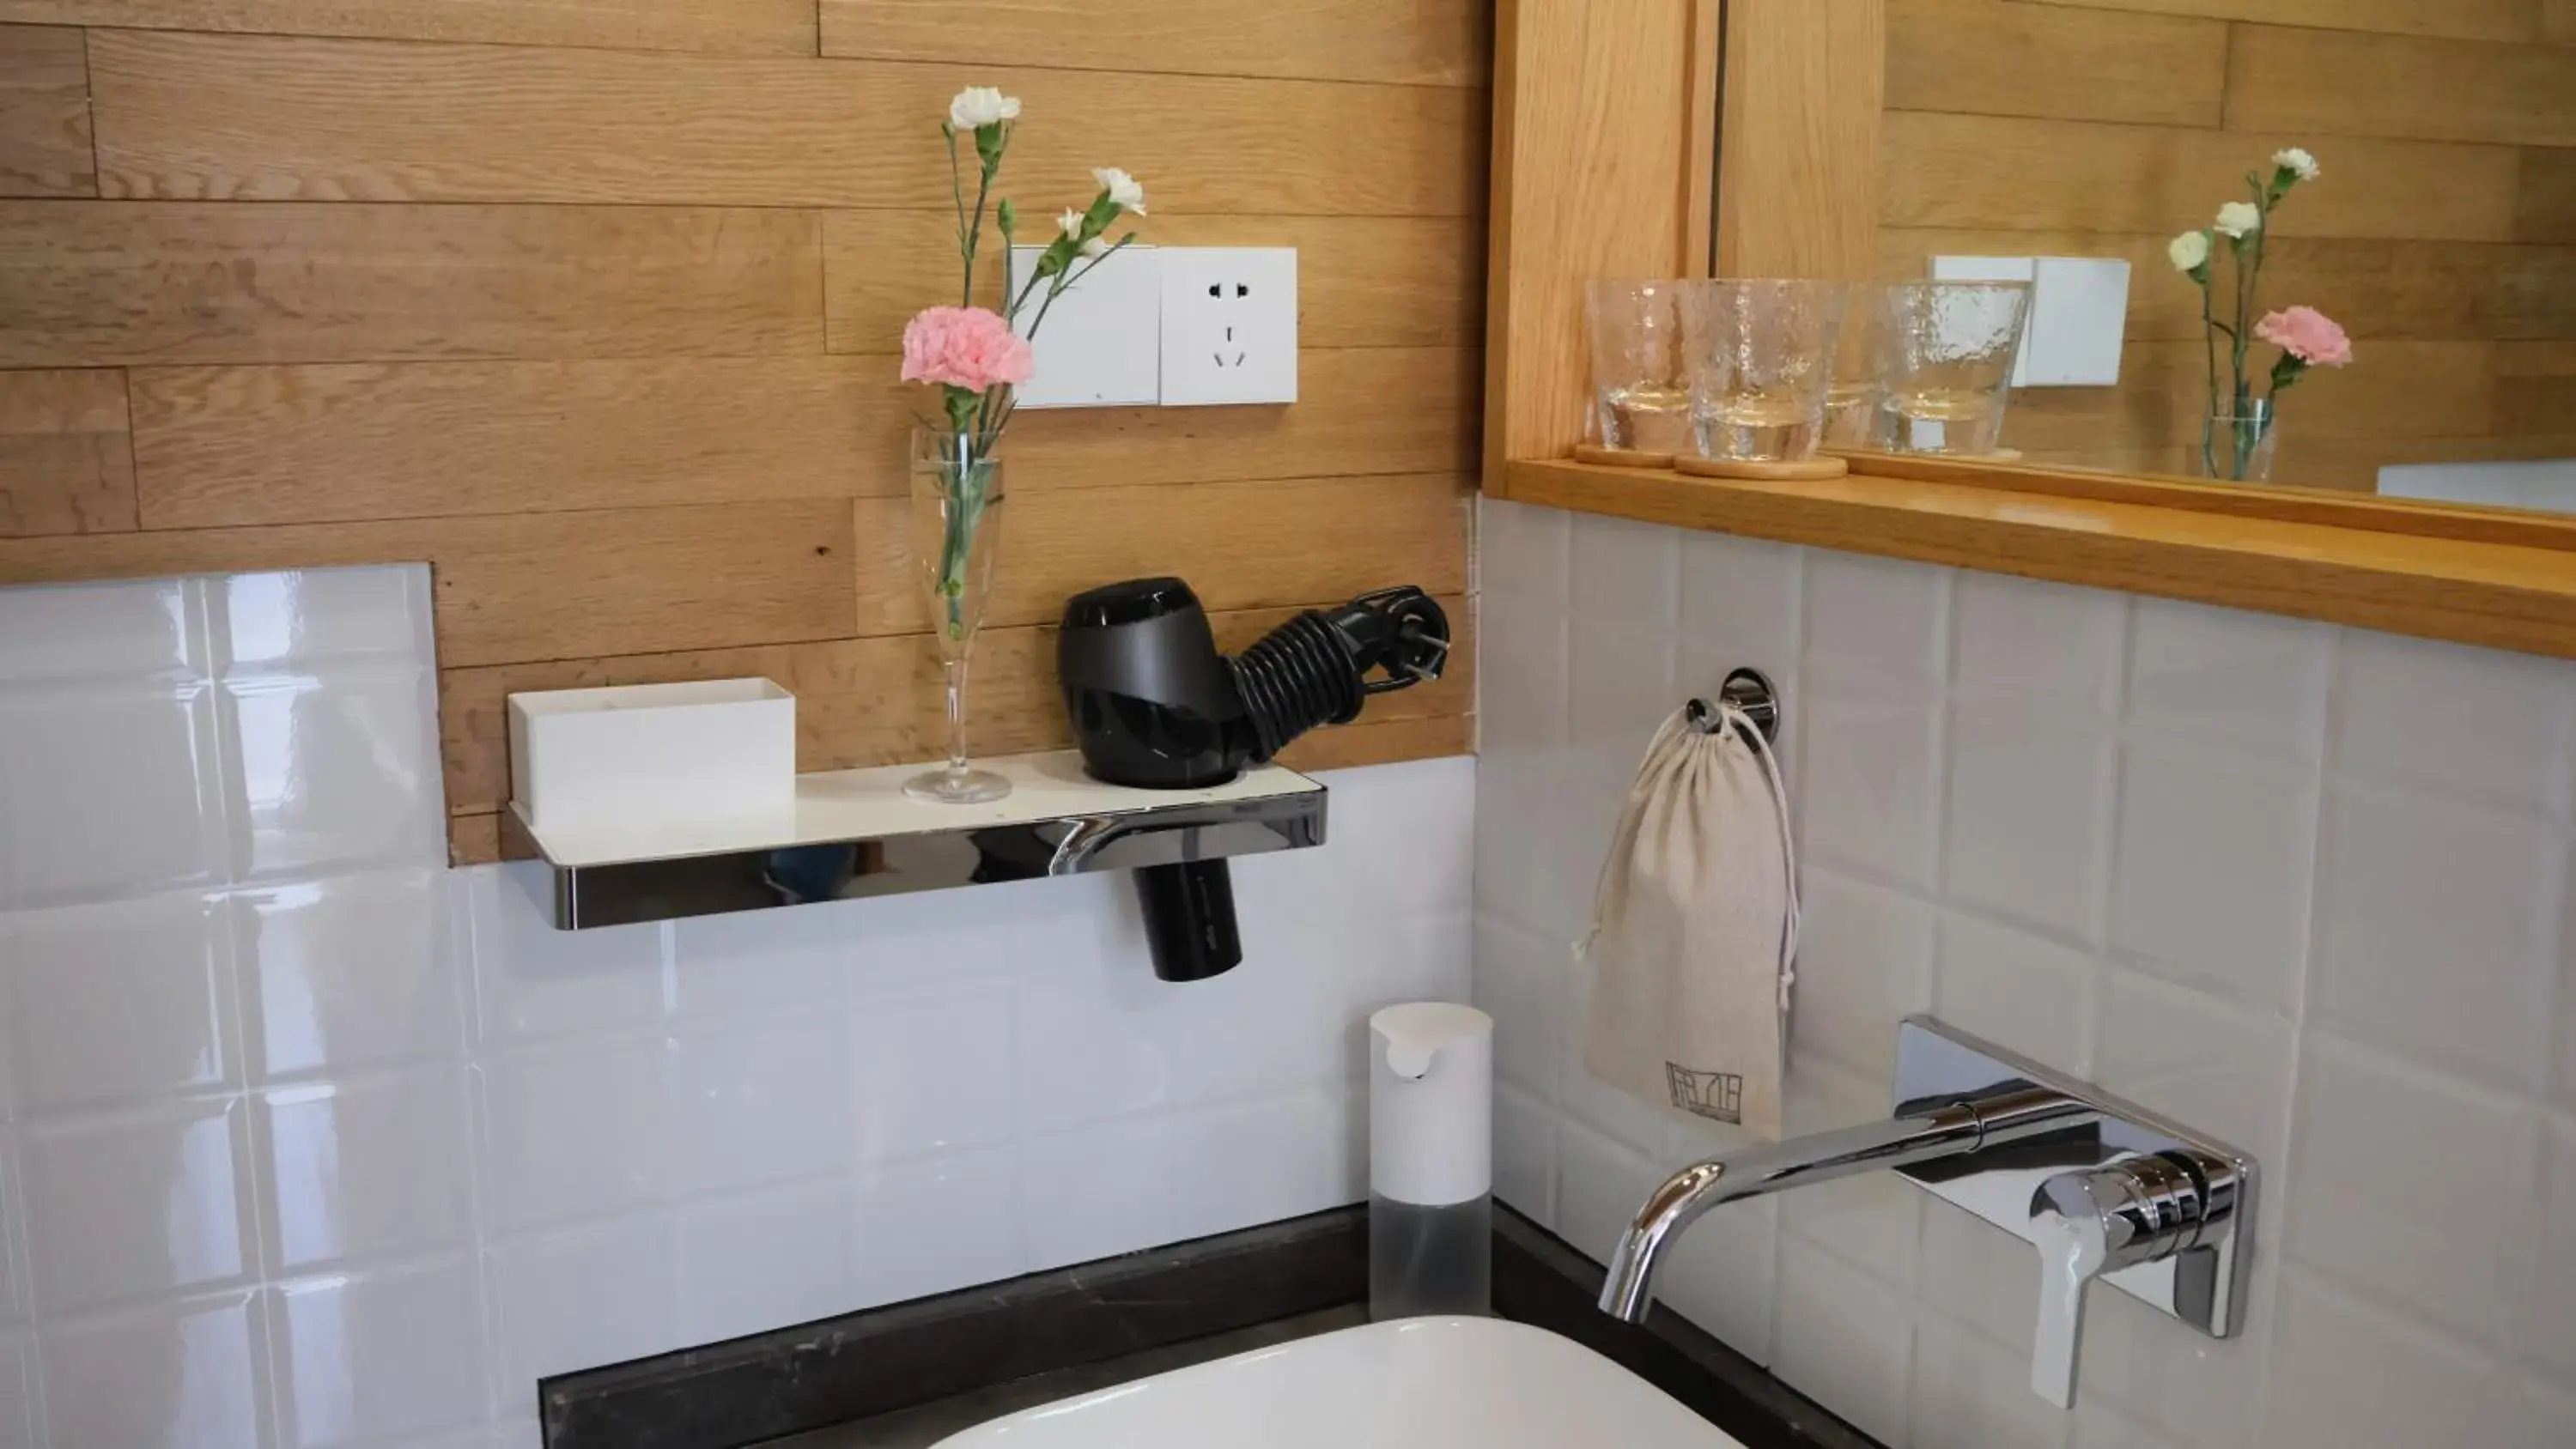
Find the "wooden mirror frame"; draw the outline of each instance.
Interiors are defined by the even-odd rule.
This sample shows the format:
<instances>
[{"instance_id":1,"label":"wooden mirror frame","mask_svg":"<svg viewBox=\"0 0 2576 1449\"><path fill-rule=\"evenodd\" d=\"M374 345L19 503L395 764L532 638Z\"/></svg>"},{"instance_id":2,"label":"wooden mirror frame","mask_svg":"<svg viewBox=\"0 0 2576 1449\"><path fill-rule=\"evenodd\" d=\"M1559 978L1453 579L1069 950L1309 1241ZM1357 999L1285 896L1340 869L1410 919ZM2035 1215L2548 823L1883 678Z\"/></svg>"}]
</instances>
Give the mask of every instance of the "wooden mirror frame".
<instances>
[{"instance_id":1,"label":"wooden mirror frame","mask_svg":"<svg viewBox=\"0 0 2576 1449\"><path fill-rule=\"evenodd\" d=\"M2289 615L2576 659L2576 516L2386 499L2350 492L1882 454L1851 454L1851 476L1823 483L1721 480L1574 462L1589 388L1581 294L1592 277L1797 276L1867 280L1874 270L1885 37L1882 0L1501 0L1498 7L1483 490L1501 499Z\"/></svg>"}]
</instances>

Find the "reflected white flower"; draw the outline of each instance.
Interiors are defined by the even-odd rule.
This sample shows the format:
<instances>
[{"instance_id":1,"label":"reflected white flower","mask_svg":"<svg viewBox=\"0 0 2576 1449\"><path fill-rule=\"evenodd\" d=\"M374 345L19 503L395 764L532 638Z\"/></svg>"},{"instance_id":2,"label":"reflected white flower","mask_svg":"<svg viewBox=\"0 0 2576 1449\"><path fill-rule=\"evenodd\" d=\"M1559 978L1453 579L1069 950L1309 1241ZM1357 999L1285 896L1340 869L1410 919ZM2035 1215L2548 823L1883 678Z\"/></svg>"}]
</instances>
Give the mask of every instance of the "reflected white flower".
<instances>
[{"instance_id":1,"label":"reflected white flower","mask_svg":"<svg viewBox=\"0 0 2576 1449\"><path fill-rule=\"evenodd\" d=\"M1093 174L1097 183L1120 209L1140 216L1147 215L1146 196L1143 186L1121 168L1095 168Z\"/></svg>"},{"instance_id":2,"label":"reflected white flower","mask_svg":"<svg viewBox=\"0 0 2576 1449\"><path fill-rule=\"evenodd\" d=\"M1016 119L1022 110L1019 98L1004 95L997 87L969 87L959 92L951 101L948 115L952 125L961 131L971 131L1003 121Z\"/></svg>"},{"instance_id":3,"label":"reflected white flower","mask_svg":"<svg viewBox=\"0 0 2576 1449\"><path fill-rule=\"evenodd\" d=\"M2320 174L2320 167L2312 154L2302 148L2293 147L2274 152L2272 159L2277 168L2290 171L2301 181L2314 181Z\"/></svg>"},{"instance_id":4,"label":"reflected white flower","mask_svg":"<svg viewBox=\"0 0 2576 1449\"><path fill-rule=\"evenodd\" d=\"M2229 202L2219 209L2214 224L2215 230L2232 238L2240 238L2260 228L2262 221L2260 210L2250 202Z\"/></svg>"},{"instance_id":5,"label":"reflected white flower","mask_svg":"<svg viewBox=\"0 0 2576 1449\"><path fill-rule=\"evenodd\" d=\"M2212 248L2210 236L2206 231L2194 230L2178 234L2168 245L2167 254L2172 264L2178 271L2189 273L2207 264Z\"/></svg>"}]
</instances>

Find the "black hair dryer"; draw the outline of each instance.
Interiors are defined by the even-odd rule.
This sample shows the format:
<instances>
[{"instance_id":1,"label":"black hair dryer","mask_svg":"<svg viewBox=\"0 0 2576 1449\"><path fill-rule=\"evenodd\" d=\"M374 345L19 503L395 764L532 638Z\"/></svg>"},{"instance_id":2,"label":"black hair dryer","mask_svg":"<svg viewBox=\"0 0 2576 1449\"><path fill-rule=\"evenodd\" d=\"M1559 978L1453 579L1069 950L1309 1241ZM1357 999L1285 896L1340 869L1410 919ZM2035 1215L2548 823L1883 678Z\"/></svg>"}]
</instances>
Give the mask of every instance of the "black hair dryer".
<instances>
[{"instance_id":1,"label":"black hair dryer","mask_svg":"<svg viewBox=\"0 0 2576 1449\"><path fill-rule=\"evenodd\" d=\"M1358 717L1367 698L1441 676L1450 644L1448 620L1439 605L1419 588L1404 586L1367 594L1331 610L1302 612L1232 659L1219 653L1200 601L1183 581L1167 577L1127 581L1090 590L1068 601L1059 643L1059 675L1086 771L1103 782L1149 789L1199 789L1231 781L1246 764L1266 763L1294 738L1319 725L1346 723ZM1202 980L1234 968L1242 957L1227 864L1223 859L1139 868L1134 874L1157 976L1170 981Z\"/></svg>"}]
</instances>

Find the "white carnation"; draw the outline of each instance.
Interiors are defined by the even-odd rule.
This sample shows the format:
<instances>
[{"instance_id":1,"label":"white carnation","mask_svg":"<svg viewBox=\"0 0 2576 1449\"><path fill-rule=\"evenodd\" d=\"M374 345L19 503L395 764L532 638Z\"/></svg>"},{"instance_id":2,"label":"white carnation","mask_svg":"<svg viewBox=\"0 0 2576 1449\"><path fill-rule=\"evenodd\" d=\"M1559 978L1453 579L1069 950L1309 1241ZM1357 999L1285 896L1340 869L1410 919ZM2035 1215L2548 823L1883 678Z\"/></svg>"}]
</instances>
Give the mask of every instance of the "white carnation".
<instances>
[{"instance_id":1,"label":"white carnation","mask_svg":"<svg viewBox=\"0 0 2576 1449\"><path fill-rule=\"evenodd\" d=\"M1083 212L1069 207L1059 215L1058 221L1059 229L1065 238L1071 240L1079 240L1083 229L1085 218Z\"/></svg>"},{"instance_id":2,"label":"white carnation","mask_svg":"<svg viewBox=\"0 0 2576 1449\"><path fill-rule=\"evenodd\" d=\"M1097 183L1120 209L1140 216L1147 215L1145 191L1141 184L1121 168L1095 168L1093 174Z\"/></svg>"},{"instance_id":3,"label":"white carnation","mask_svg":"<svg viewBox=\"0 0 2576 1449\"><path fill-rule=\"evenodd\" d=\"M1079 250L1085 258L1097 258L1106 254L1111 248L1111 243L1104 237L1096 236L1081 244Z\"/></svg>"},{"instance_id":4,"label":"white carnation","mask_svg":"<svg viewBox=\"0 0 2576 1449\"><path fill-rule=\"evenodd\" d=\"M1007 120L1015 120L1022 112L1019 98L1004 95L997 87L969 87L959 92L951 101L948 115L952 124L958 131L971 131Z\"/></svg>"},{"instance_id":5,"label":"white carnation","mask_svg":"<svg viewBox=\"0 0 2576 1449\"><path fill-rule=\"evenodd\" d=\"M2262 221L2260 210L2251 202L2232 202L2221 205L2213 225L2215 230L2232 238L2240 238L2260 228Z\"/></svg>"},{"instance_id":6,"label":"white carnation","mask_svg":"<svg viewBox=\"0 0 2576 1449\"><path fill-rule=\"evenodd\" d=\"M2303 148L2292 147L2275 152L2272 159L2276 168L2291 171L2300 181L2314 181L2320 174L2320 169L2314 157Z\"/></svg>"},{"instance_id":7,"label":"white carnation","mask_svg":"<svg viewBox=\"0 0 2576 1449\"><path fill-rule=\"evenodd\" d=\"M2210 235L2206 231L2193 230L2179 234L2169 243L2167 251L2171 263L2179 272L2190 273L2207 264L2212 250Z\"/></svg>"}]
</instances>

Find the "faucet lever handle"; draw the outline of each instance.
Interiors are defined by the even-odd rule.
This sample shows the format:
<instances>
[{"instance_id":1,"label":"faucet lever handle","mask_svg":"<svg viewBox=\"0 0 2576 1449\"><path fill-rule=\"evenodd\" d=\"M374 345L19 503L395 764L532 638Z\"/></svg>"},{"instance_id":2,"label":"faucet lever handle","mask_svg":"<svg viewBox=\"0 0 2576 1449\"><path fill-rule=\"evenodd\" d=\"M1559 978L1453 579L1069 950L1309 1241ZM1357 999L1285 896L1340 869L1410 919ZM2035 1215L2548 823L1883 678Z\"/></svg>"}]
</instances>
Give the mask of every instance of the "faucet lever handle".
<instances>
[{"instance_id":1,"label":"faucet lever handle","mask_svg":"<svg viewBox=\"0 0 2576 1449\"><path fill-rule=\"evenodd\" d=\"M2086 1286L2102 1274L2169 1256L2196 1243L2207 1207L2208 1191L2198 1171L2179 1158L2162 1155L2132 1158L2095 1170L2060 1173L2041 1183L2030 1204L2030 1236L2040 1255L2042 1271L2032 1377L2033 1391L2056 1407L2071 1408Z\"/></svg>"}]
</instances>

